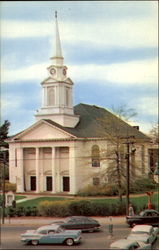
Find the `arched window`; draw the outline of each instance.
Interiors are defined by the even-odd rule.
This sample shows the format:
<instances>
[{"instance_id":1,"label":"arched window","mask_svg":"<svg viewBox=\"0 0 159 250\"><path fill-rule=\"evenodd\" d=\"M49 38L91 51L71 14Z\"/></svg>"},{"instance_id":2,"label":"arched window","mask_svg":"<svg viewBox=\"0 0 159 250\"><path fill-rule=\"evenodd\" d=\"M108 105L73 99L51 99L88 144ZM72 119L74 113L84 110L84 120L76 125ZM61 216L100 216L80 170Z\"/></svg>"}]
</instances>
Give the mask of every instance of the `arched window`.
<instances>
[{"instance_id":1,"label":"arched window","mask_svg":"<svg viewBox=\"0 0 159 250\"><path fill-rule=\"evenodd\" d=\"M53 87L48 87L47 94L47 105L50 106L54 106L55 104L55 91Z\"/></svg>"},{"instance_id":2,"label":"arched window","mask_svg":"<svg viewBox=\"0 0 159 250\"><path fill-rule=\"evenodd\" d=\"M92 167L100 167L100 155L99 146L97 145L93 145L92 148Z\"/></svg>"}]
</instances>

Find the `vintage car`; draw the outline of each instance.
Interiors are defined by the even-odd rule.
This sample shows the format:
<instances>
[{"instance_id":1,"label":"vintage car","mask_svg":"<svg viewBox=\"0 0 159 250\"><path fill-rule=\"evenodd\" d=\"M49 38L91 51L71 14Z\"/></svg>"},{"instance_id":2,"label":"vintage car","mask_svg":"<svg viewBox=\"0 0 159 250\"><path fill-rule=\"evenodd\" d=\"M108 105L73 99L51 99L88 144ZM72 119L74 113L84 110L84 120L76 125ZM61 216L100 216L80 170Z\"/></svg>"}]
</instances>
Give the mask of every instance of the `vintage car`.
<instances>
[{"instance_id":1,"label":"vintage car","mask_svg":"<svg viewBox=\"0 0 159 250\"><path fill-rule=\"evenodd\" d=\"M28 230L23 234L21 234L21 241L27 244L30 243L33 245L44 244L63 244L63 243L69 246L71 246L76 243L79 243L81 239L81 230L66 230L61 227L62 226L56 225L46 225L48 226L43 226L39 228L36 230Z\"/></svg>"},{"instance_id":2,"label":"vintage car","mask_svg":"<svg viewBox=\"0 0 159 250\"><path fill-rule=\"evenodd\" d=\"M91 232L99 230L101 227L100 223L98 221L88 217L82 216L73 216L71 217L67 217L65 220L61 221L56 221L52 222L52 225L55 224L61 225L64 228L69 230L76 229L84 231L88 231Z\"/></svg>"},{"instance_id":3,"label":"vintage car","mask_svg":"<svg viewBox=\"0 0 159 250\"><path fill-rule=\"evenodd\" d=\"M126 220L127 224L131 225L129 226L131 227L137 224L145 224L155 226L159 226L159 212L155 210L151 209L152 210L145 210L141 212L140 213L139 215L131 216L126 216Z\"/></svg>"},{"instance_id":4,"label":"vintage car","mask_svg":"<svg viewBox=\"0 0 159 250\"><path fill-rule=\"evenodd\" d=\"M110 245L110 249L115 249L113 250L117 249L120 250L120 249L124 250L122 249L127 250L134 250L136 249L139 250L137 249L141 250L148 249L146 250L150 249L149 250L151 249L151 244L146 244L142 242L138 242L134 240L133 240L122 239L118 240L114 242Z\"/></svg>"},{"instance_id":5,"label":"vintage car","mask_svg":"<svg viewBox=\"0 0 159 250\"><path fill-rule=\"evenodd\" d=\"M143 242L147 244L153 244L157 238L158 230L158 228L154 228L150 225L137 225L133 227L130 233L127 238L129 240L134 240Z\"/></svg>"}]
</instances>

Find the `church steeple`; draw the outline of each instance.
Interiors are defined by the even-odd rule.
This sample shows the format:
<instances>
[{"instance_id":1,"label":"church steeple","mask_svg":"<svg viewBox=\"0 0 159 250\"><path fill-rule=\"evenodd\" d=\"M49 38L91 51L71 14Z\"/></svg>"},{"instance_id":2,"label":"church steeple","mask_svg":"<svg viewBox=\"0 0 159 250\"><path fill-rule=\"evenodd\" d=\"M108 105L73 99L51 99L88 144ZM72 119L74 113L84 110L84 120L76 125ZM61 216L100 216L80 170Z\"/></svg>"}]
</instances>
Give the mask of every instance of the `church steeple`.
<instances>
[{"instance_id":1,"label":"church steeple","mask_svg":"<svg viewBox=\"0 0 159 250\"><path fill-rule=\"evenodd\" d=\"M79 120L78 116L74 115L72 96L73 83L70 78L67 77L67 67L63 63L64 57L63 59L62 53L60 37L59 32L57 16L57 12L55 12L55 39L54 54L51 58L52 62L50 66L47 69L50 76L42 82L43 92L43 99L42 108L38 111L36 115L35 115L37 120L44 119L49 119L56 122L65 127L75 127Z\"/></svg>"},{"instance_id":2,"label":"church steeple","mask_svg":"<svg viewBox=\"0 0 159 250\"><path fill-rule=\"evenodd\" d=\"M63 59L64 59L62 55L61 43L60 38L58 24L57 15L57 11L55 11L55 33L56 37L55 42L55 48L54 55L51 59L53 60L53 64L57 66L57 65L62 66L63 64Z\"/></svg>"}]
</instances>

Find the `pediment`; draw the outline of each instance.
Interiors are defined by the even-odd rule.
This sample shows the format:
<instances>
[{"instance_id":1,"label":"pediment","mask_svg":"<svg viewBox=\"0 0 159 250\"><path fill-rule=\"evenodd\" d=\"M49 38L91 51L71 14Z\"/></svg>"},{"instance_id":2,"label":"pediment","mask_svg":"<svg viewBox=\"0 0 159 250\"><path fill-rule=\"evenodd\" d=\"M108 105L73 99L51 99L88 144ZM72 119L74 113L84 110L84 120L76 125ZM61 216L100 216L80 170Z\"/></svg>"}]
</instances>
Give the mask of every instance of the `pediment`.
<instances>
[{"instance_id":1,"label":"pediment","mask_svg":"<svg viewBox=\"0 0 159 250\"><path fill-rule=\"evenodd\" d=\"M41 85L54 83L58 83L59 81L56 79L52 77L50 77L46 78L42 83L41 81ZM63 82L68 84L71 85L73 85L73 83L71 79L69 78L66 79L59 82Z\"/></svg>"},{"instance_id":2,"label":"pediment","mask_svg":"<svg viewBox=\"0 0 159 250\"><path fill-rule=\"evenodd\" d=\"M53 125L51 125L43 120L42 120L36 123L32 126L24 131L13 138L13 140L33 140L45 140L62 139L72 138L71 134L70 134L59 128Z\"/></svg>"},{"instance_id":3,"label":"pediment","mask_svg":"<svg viewBox=\"0 0 159 250\"><path fill-rule=\"evenodd\" d=\"M56 83L57 81L57 80L51 77L46 78L42 83L41 81L42 86L44 84L52 83Z\"/></svg>"},{"instance_id":4,"label":"pediment","mask_svg":"<svg viewBox=\"0 0 159 250\"><path fill-rule=\"evenodd\" d=\"M68 85L73 85L73 83L71 79L69 78L67 78L66 81L66 83L70 84Z\"/></svg>"}]
</instances>

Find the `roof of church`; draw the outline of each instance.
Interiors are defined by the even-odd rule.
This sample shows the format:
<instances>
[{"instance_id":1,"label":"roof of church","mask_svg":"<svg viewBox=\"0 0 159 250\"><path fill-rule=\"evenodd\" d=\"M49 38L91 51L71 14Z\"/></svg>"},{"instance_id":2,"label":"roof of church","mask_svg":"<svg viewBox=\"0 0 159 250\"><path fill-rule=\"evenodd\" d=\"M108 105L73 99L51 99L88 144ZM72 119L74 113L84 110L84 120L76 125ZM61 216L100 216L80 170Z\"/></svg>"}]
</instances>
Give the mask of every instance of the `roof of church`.
<instances>
[{"instance_id":1,"label":"roof of church","mask_svg":"<svg viewBox=\"0 0 159 250\"><path fill-rule=\"evenodd\" d=\"M140 139L149 140L149 137L144 134L137 129L133 127L113 114L107 110L103 108L93 105L84 104L80 103L74 107L74 111L75 115L79 115L80 116L80 120L78 124L77 124L75 128L72 128L64 127L50 120L44 120L51 124L56 126L73 135L77 137L84 138L92 138L107 137L107 135L111 135L120 137L125 138L130 136L134 136L136 139Z\"/></svg>"}]
</instances>

